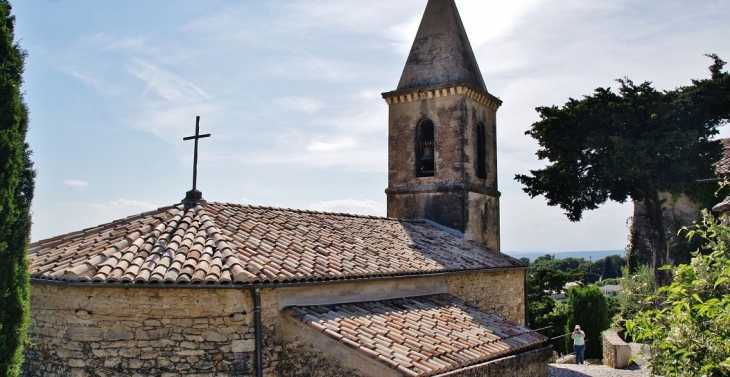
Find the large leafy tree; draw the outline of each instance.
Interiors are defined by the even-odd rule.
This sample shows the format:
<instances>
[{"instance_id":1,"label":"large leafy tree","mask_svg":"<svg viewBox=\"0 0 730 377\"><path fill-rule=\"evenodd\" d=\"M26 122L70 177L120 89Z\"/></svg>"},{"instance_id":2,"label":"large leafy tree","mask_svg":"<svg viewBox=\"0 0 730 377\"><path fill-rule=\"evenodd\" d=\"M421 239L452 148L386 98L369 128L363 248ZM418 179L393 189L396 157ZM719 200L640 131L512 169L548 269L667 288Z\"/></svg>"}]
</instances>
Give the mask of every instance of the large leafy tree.
<instances>
[{"instance_id":1,"label":"large leafy tree","mask_svg":"<svg viewBox=\"0 0 730 377\"><path fill-rule=\"evenodd\" d=\"M539 142L538 158L550 162L544 169L530 170L530 175L516 175L515 179L524 184L523 190L532 197L544 195L549 205L562 207L570 221L579 221L584 211L597 208L608 200L624 202L628 199L643 203L646 209L646 222L649 228L648 243L651 249L653 267L658 285L666 285L669 280L668 272L658 269L669 261L668 241L662 211L660 192L682 193L697 180L714 176L712 164L719 159L721 151L720 143L712 140L718 127L728 120L730 109L730 75L722 70L725 62L712 54L711 79L694 80L691 85L670 91L660 91L653 88L650 82L637 84L628 79L620 79L617 91L606 88L597 88L594 93L579 100L570 98L564 106L540 107L536 109L541 119L533 124L526 133Z\"/></svg>"},{"instance_id":2,"label":"large leafy tree","mask_svg":"<svg viewBox=\"0 0 730 377\"><path fill-rule=\"evenodd\" d=\"M20 91L25 53L14 41L14 17L10 14L11 6L7 0L0 0L0 376L18 376L23 359L22 353L29 316L29 304L30 288L27 261L26 257L31 223L30 208L33 192L35 174L33 170L28 146L25 142L28 120L28 112Z\"/></svg>"}]
</instances>

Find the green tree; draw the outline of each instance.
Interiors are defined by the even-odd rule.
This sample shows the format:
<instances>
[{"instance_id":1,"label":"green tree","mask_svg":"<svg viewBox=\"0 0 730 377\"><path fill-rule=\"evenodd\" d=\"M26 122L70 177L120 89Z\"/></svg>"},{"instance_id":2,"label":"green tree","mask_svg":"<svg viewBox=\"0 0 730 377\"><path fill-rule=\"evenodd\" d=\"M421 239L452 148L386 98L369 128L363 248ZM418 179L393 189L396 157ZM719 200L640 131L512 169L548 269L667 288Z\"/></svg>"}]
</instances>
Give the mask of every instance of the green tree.
<instances>
[{"instance_id":1,"label":"green tree","mask_svg":"<svg viewBox=\"0 0 730 377\"><path fill-rule=\"evenodd\" d=\"M618 293L617 297L619 305L619 314L618 321L634 318L640 311L649 309L654 307L654 300L651 298L655 292L655 285L653 271L651 267L647 265L639 265L636 272L633 276L628 274L628 267L625 267L625 276L619 280L623 289Z\"/></svg>"},{"instance_id":2,"label":"green tree","mask_svg":"<svg viewBox=\"0 0 730 377\"><path fill-rule=\"evenodd\" d=\"M26 256L31 222L30 215L30 207L33 194L35 174L33 170L28 146L25 142L28 119L27 109L20 91L25 53L14 41L14 18L11 14L11 6L7 0L0 0L0 376L18 376L23 360L23 350L30 313L29 306L30 287L28 269Z\"/></svg>"},{"instance_id":3,"label":"green tree","mask_svg":"<svg viewBox=\"0 0 730 377\"><path fill-rule=\"evenodd\" d=\"M622 273L621 268L626 264L626 260L622 257L618 255L611 255L597 260L591 264L588 271L599 274L602 280L609 279L614 279L620 277Z\"/></svg>"},{"instance_id":4,"label":"green tree","mask_svg":"<svg viewBox=\"0 0 730 377\"><path fill-rule=\"evenodd\" d=\"M566 325L569 311L567 305L556 301L551 295L562 293L566 283L585 280L585 270L581 259L569 258L570 260L555 259L553 255L546 255L537 258L530 266L528 270L528 307L529 327L536 329L543 329L539 332L552 338L564 334L564 329ZM560 341L553 344L557 352L564 355L567 351L561 338Z\"/></svg>"},{"instance_id":5,"label":"green tree","mask_svg":"<svg viewBox=\"0 0 730 377\"><path fill-rule=\"evenodd\" d=\"M665 285L670 281L667 272L659 269L670 259L659 192L682 193L698 179L714 176L712 164L720 158L721 144L710 139L717 134L717 127L726 122L730 115L730 75L722 70L725 62L712 54L711 79L693 80L692 85L669 91L658 91L648 82L637 84L628 79L620 79L617 93L608 88L599 88L591 95L579 100L570 98L564 106L537 107L540 118L526 133L536 139L540 146L536 154L540 160L547 160L551 163L543 169L531 170L529 175L516 175L515 179L526 186L522 189L532 197L544 194L548 205L562 207L570 221L579 221L584 211L595 209L608 200L624 202L628 199L642 203L645 207L649 233L647 241L651 247L657 285Z\"/></svg>"},{"instance_id":6,"label":"green tree","mask_svg":"<svg viewBox=\"0 0 730 377\"><path fill-rule=\"evenodd\" d=\"M689 264L682 264L671 269L675 280L670 285L660 288L657 296L651 297L652 301L661 295L663 300L659 308L641 311L633 320L626 321L627 331L635 340L651 342L652 346L651 364L655 374L664 376L711 377L730 376L730 228L718 222L705 210L703 214L703 222L696 230L688 231L688 238L696 234L706 241L705 247L712 251L706 255L696 253ZM723 220L727 222L727 217L723 215Z\"/></svg>"},{"instance_id":7,"label":"green tree","mask_svg":"<svg viewBox=\"0 0 730 377\"><path fill-rule=\"evenodd\" d=\"M609 328L609 310L607 300L598 287L593 285L583 287L579 286L573 287L569 290L567 295L568 299L567 303L570 309L568 320L565 329L566 333L572 332L575 325L580 325L582 330L586 333L586 348L585 355L586 359L602 359L602 348L601 333L605 330ZM572 339L566 336L566 346L572 347Z\"/></svg>"}]
</instances>

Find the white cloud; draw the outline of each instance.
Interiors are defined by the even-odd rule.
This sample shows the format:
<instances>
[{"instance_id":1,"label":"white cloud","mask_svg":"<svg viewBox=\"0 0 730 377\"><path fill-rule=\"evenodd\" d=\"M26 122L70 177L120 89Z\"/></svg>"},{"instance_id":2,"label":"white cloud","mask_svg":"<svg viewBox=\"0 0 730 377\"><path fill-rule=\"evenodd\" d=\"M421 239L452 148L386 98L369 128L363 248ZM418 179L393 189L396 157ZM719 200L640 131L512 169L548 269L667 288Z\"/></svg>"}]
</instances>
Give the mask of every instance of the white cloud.
<instances>
[{"instance_id":1,"label":"white cloud","mask_svg":"<svg viewBox=\"0 0 730 377\"><path fill-rule=\"evenodd\" d=\"M366 69L356 67L339 58L333 59L305 54L290 54L291 58L278 61L268 66L265 72L278 78L288 80L308 80L336 82L350 82L361 78L362 72Z\"/></svg>"},{"instance_id":2,"label":"white cloud","mask_svg":"<svg viewBox=\"0 0 730 377\"><path fill-rule=\"evenodd\" d=\"M191 101L210 98L207 93L189 81L169 71L155 66L148 62L135 58L132 62L125 65L125 70L146 83L149 90L159 97L168 101Z\"/></svg>"},{"instance_id":3,"label":"white cloud","mask_svg":"<svg viewBox=\"0 0 730 377\"><path fill-rule=\"evenodd\" d=\"M371 99L380 98L380 91L372 89L365 89L360 91L360 97L364 99Z\"/></svg>"},{"instance_id":4,"label":"white cloud","mask_svg":"<svg viewBox=\"0 0 730 377\"><path fill-rule=\"evenodd\" d=\"M386 207L384 203L368 199L364 200L348 199L339 199L337 200L323 201L312 203L308 206L309 210L332 212L351 213L364 215L385 216L386 211Z\"/></svg>"},{"instance_id":5,"label":"white cloud","mask_svg":"<svg viewBox=\"0 0 730 377\"><path fill-rule=\"evenodd\" d=\"M122 199L118 199L104 203L75 203L75 204L87 207L92 210L107 213L135 213L142 212L158 208L158 206L150 202L133 200Z\"/></svg>"},{"instance_id":6,"label":"white cloud","mask_svg":"<svg viewBox=\"0 0 730 377\"><path fill-rule=\"evenodd\" d=\"M522 0L518 1L505 1L496 3L487 1L458 1L457 6L472 47L476 49L491 40L501 38L510 33L524 15L538 8L545 0Z\"/></svg>"},{"instance_id":7,"label":"white cloud","mask_svg":"<svg viewBox=\"0 0 730 377\"><path fill-rule=\"evenodd\" d=\"M313 152L328 152L350 148L355 147L355 141L351 138L340 138L328 142L324 141L312 141L306 146L306 150Z\"/></svg>"},{"instance_id":8,"label":"white cloud","mask_svg":"<svg viewBox=\"0 0 730 377\"><path fill-rule=\"evenodd\" d=\"M389 34L393 40L392 44L396 51L403 56L407 56L411 48L421 20L421 15L411 17L408 22L399 23L389 27Z\"/></svg>"},{"instance_id":9,"label":"white cloud","mask_svg":"<svg viewBox=\"0 0 730 377\"><path fill-rule=\"evenodd\" d=\"M152 53L155 49L148 45L149 37L145 36L138 36L136 37L125 37L118 39L114 39L110 37L101 38L101 41L107 42L104 49L119 51L130 52L130 51L146 53Z\"/></svg>"},{"instance_id":10,"label":"white cloud","mask_svg":"<svg viewBox=\"0 0 730 377\"><path fill-rule=\"evenodd\" d=\"M61 70L89 85L100 93L106 96L113 96L121 93L120 89L114 85L113 85L96 73L89 70L84 70L83 73L81 68L61 68Z\"/></svg>"},{"instance_id":11,"label":"white cloud","mask_svg":"<svg viewBox=\"0 0 730 377\"><path fill-rule=\"evenodd\" d=\"M35 231L32 239L36 240L71 231L75 231L83 228L96 226L127 217L157 209L159 206L149 202L143 201L123 199L118 199L100 203L88 202L61 202L56 206L52 206L53 210L58 211L58 216L52 217L54 225L44 232ZM58 221L62 213L70 213L67 208L71 208L74 216L66 221Z\"/></svg>"},{"instance_id":12,"label":"white cloud","mask_svg":"<svg viewBox=\"0 0 730 377\"><path fill-rule=\"evenodd\" d=\"M89 182L85 181L70 179L66 180L64 180L63 183L64 184L71 187L78 188L88 187L89 186Z\"/></svg>"},{"instance_id":13,"label":"white cloud","mask_svg":"<svg viewBox=\"0 0 730 377\"><path fill-rule=\"evenodd\" d=\"M307 97L291 96L284 97L278 98L275 101L276 104L284 109L302 112L306 113L311 114L315 113L324 107L324 102L320 100L312 98Z\"/></svg>"},{"instance_id":14,"label":"white cloud","mask_svg":"<svg viewBox=\"0 0 730 377\"><path fill-rule=\"evenodd\" d=\"M169 143L181 142L182 137L190 135L194 131L195 117L201 115L201 133L208 133L210 129L208 125L213 124L217 124L211 115L218 114L222 105L208 101L202 101L186 105L177 105L166 102L160 103L150 103L142 104L143 111L138 114L135 113L128 115L129 119L125 121L130 127L139 130L149 132L157 136L162 140Z\"/></svg>"}]
</instances>

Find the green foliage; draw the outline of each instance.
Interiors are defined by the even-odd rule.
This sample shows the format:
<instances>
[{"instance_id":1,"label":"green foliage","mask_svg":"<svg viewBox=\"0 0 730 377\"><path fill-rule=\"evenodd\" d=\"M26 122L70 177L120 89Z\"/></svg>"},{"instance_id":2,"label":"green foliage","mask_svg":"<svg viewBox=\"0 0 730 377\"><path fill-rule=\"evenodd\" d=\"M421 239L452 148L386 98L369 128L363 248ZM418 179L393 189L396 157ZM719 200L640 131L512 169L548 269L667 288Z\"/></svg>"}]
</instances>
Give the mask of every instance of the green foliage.
<instances>
[{"instance_id":1,"label":"green foliage","mask_svg":"<svg viewBox=\"0 0 730 377\"><path fill-rule=\"evenodd\" d=\"M568 291L568 296L569 316L565 328L566 333L572 332L575 325L580 325L582 330L586 333L586 348L585 355L586 359L602 359L602 348L601 333L605 330L609 328L609 309L607 301L605 297L597 286L592 285L583 287L579 286L573 287ZM566 336L566 346L572 348L572 339Z\"/></svg>"},{"instance_id":2,"label":"green foliage","mask_svg":"<svg viewBox=\"0 0 730 377\"><path fill-rule=\"evenodd\" d=\"M568 324L568 316L572 310L570 305L558 302L550 295L562 293L566 283L575 282L597 281L601 276L587 271L603 271L605 266L603 263L605 259L620 260L615 264L625 264L622 258L616 255L601 259L592 265L587 261L581 258L556 259L553 255L545 255L537 258L530 266L528 270L528 313L530 321L529 327L536 329L549 328L539 331L551 338L565 334L564 330ZM552 345L559 354L572 353L572 344L568 347L562 337ZM613 315L618 309L618 303L612 302L607 308L609 315Z\"/></svg>"},{"instance_id":3,"label":"green foliage","mask_svg":"<svg viewBox=\"0 0 730 377\"><path fill-rule=\"evenodd\" d=\"M562 335L567 319L567 308L565 304L561 304L551 297L551 294L560 294L567 282L583 280L585 273L581 268L571 269L569 267L578 267L581 260L574 259L568 260L555 259L552 255L546 255L538 258L531 264L528 270L528 305L529 327L536 329L542 329L541 333L550 337ZM561 354L566 354L565 344L560 342L555 344L555 350Z\"/></svg>"},{"instance_id":4,"label":"green foliage","mask_svg":"<svg viewBox=\"0 0 730 377\"><path fill-rule=\"evenodd\" d=\"M700 179L714 176L713 163L719 160L721 152L720 143L711 139L730 116L730 74L721 71L725 63L713 54L714 64L710 67L711 79L693 80L692 85L669 91L658 91L648 82L637 84L628 79L618 80L618 91L600 87L591 95L579 100L571 99L562 107L553 106L536 108L541 118L525 133L536 139L540 146L536 154L540 160L547 159L550 163L544 169L530 170L530 175L516 175L515 179L526 186L522 189L532 197L543 195L550 206L561 206L570 221L579 221L584 211L597 208L608 200L623 202L629 199L644 203L649 233L647 240L653 253L654 268L664 265L667 258L667 242L659 192L681 193ZM655 271L655 279L660 286L668 283L668 274Z\"/></svg>"},{"instance_id":5,"label":"green foliage","mask_svg":"<svg viewBox=\"0 0 730 377\"><path fill-rule=\"evenodd\" d=\"M651 297L655 291L655 286L653 270L647 265L641 265L636 268L636 273L632 275L628 275L628 267L625 268L625 276L619 279L619 283L622 287L622 291L618 293L617 298L619 306L619 316L615 319L618 321L634 318L639 312L653 307L654 301Z\"/></svg>"},{"instance_id":6,"label":"green foliage","mask_svg":"<svg viewBox=\"0 0 730 377\"><path fill-rule=\"evenodd\" d=\"M688 232L688 238L697 235L706 241L705 248L712 251L708 254L696 253L689 264L682 264L672 268L673 280L671 284L659 289L656 296L651 297L650 301L661 302L660 307L643 310L632 320L626 321L627 330L636 340L651 342L653 357L651 361L654 373L663 376L711 377L730 376L730 228L720 223L705 210L703 214L702 224ZM728 221L724 215L723 220Z\"/></svg>"},{"instance_id":7,"label":"green foliage","mask_svg":"<svg viewBox=\"0 0 730 377\"><path fill-rule=\"evenodd\" d=\"M620 279L614 278L610 278L606 279L603 279L595 284L600 287L608 285L619 285L620 283Z\"/></svg>"},{"instance_id":8,"label":"green foliage","mask_svg":"<svg viewBox=\"0 0 730 377\"><path fill-rule=\"evenodd\" d=\"M585 279L584 283L587 284L593 284L597 283L600 279L600 275L595 273L586 273L585 275Z\"/></svg>"},{"instance_id":9,"label":"green foliage","mask_svg":"<svg viewBox=\"0 0 730 377\"><path fill-rule=\"evenodd\" d=\"M23 360L22 352L30 313L29 304L30 289L26 255L30 229L30 207L33 194L35 172L33 171L28 146L25 142L28 119L28 113L20 91L25 53L14 42L14 18L10 13L11 7L7 0L0 0L0 376L18 376Z\"/></svg>"}]
</instances>

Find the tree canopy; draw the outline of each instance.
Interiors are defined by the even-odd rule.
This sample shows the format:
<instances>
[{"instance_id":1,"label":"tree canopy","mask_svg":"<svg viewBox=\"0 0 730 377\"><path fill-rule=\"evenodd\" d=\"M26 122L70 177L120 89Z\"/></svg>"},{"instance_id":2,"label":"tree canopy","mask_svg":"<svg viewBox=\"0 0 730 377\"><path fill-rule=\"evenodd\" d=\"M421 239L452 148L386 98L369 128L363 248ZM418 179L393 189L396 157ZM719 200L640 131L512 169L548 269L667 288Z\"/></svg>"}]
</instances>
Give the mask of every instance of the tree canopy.
<instances>
[{"instance_id":1,"label":"tree canopy","mask_svg":"<svg viewBox=\"0 0 730 377\"><path fill-rule=\"evenodd\" d=\"M711 79L693 80L691 85L668 91L656 90L649 81L637 84L627 78L618 80L618 89L600 88L579 100L570 98L564 106L537 107L540 118L526 133L537 140L540 147L536 153L539 159L551 162L544 168L530 171L529 175L518 174L514 178L525 186L523 190L532 197L543 195L550 206L561 206L570 221L579 221L584 211L595 209L609 200L624 202L629 199L643 203L645 207L654 268L658 269L667 262L667 245L659 192L681 193L700 179L714 177L713 163L720 159L721 143L711 140L718 132L717 128L730 118L730 74L721 70L726 63L714 54L709 56L715 61L710 67ZM668 282L667 277L658 272L655 278L663 285Z\"/></svg>"},{"instance_id":2,"label":"tree canopy","mask_svg":"<svg viewBox=\"0 0 730 377\"><path fill-rule=\"evenodd\" d=\"M33 193L35 173L32 168L28 146L25 142L28 120L27 109L20 91L25 53L14 41L14 18L10 13L11 7L7 0L0 0L0 376L18 376L23 360L22 354L30 312L29 306L30 290L28 268L26 257L31 223L30 208Z\"/></svg>"}]
</instances>

